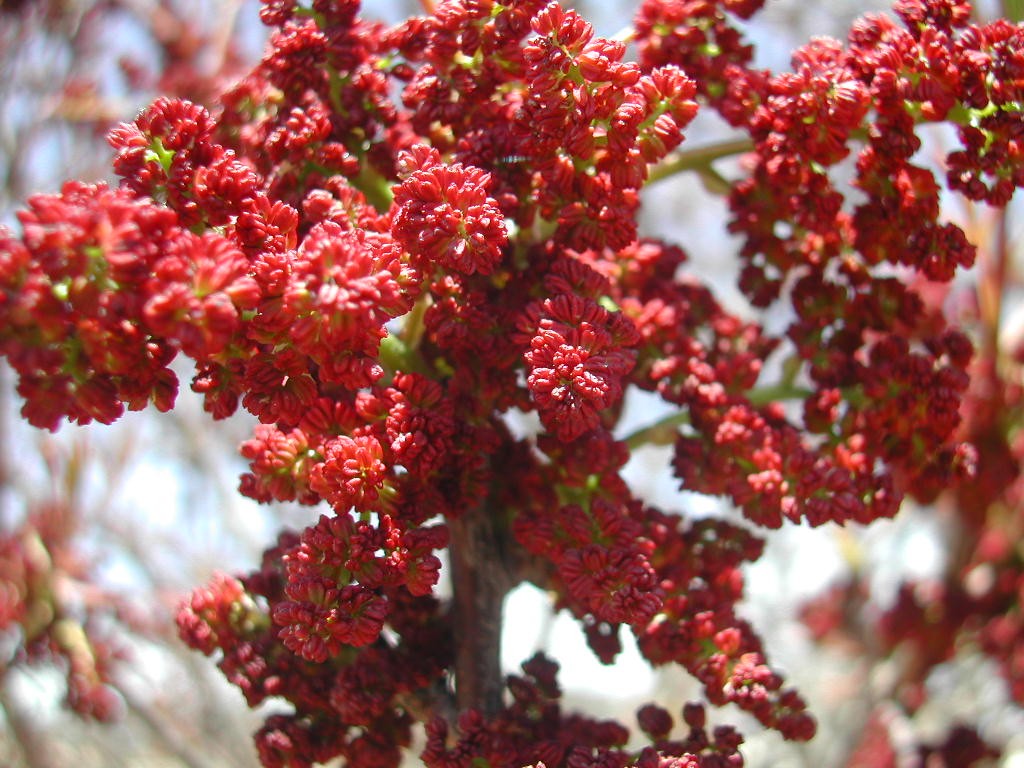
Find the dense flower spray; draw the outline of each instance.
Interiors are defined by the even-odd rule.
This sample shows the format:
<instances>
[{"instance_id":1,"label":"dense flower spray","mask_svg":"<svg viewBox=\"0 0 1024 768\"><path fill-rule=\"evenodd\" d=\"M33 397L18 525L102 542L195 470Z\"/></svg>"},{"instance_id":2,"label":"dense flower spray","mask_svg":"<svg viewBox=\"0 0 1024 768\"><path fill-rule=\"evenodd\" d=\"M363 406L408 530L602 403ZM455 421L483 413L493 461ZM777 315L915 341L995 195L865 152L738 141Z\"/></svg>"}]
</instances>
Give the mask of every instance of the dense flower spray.
<instances>
[{"instance_id":1,"label":"dense flower spray","mask_svg":"<svg viewBox=\"0 0 1024 768\"><path fill-rule=\"evenodd\" d=\"M646 746L632 747L627 727L562 710L554 662L537 655L505 679L498 660L502 597L525 580L549 591L579 622L599 660L612 664L628 631L652 665L680 665L699 680L711 705L734 704L789 739L810 740L816 726L801 697L770 667L757 632L737 614L743 567L763 552L758 530L792 523L866 523L896 514L905 495L924 501L974 475L976 451L960 431L973 343L924 302L918 285L947 282L975 260L975 246L939 212L943 186L996 207L1024 182L1024 30L1005 21L971 27L968 4L951 0L899 0L895 14L858 21L846 42L818 39L795 52L790 73L756 71L737 25L761 3L644 0L629 38L638 58L628 61L625 41L601 39L578 13L541 0L448 0L392 29L361 18L356 0L267 1L260 16L273 31L265 58L210 108L165 97L110 133L119 188L69 182L59 194L35 196L20 215L23 233L0 238L0 349L17 372L27 420L52 430L63 420L110 423L128 409L173 407L178 383L169 363L181 352L196 362L192 385L215 420L244 407L260 422L240 450L251 465L240 490L253 499L321 505L319 520L300 533L284 532L253 574L216 577L183 605L177 622L185 642L211 656L252 706L276 697L291 709L269 717L255 739L264 766L307 766L341 757L352 768L397 766L418 722L425 725L427 767L741 766L737 731L707 729L701 704L681 710L688 736L672 739L672 713L651 704L637 713ZM690 169L725 187L742 262L741 287L756 308L789 302L790 325L777 336L728 312L688 270L680 247L637 234L638 193L646 183ZM632 450L650 441L675 445L671 469L686 490L727 497L746 523L690 519L639 500L619 475ZM678 149L698 108L715 110L743 139L723 146L748 154L748 175L729 183L709 165L716 154ZM618 427L625 392L644 389L675 408L671 417L628 436ZM916 161L921 124L952 125L961 146L947 154L945 180ZM506 419L512 410L538 414L539 434L516 437ZM435 592L445 549L454 587L448 600ZM838 165L849 158L857 195L844 194ZM770 354L784 358L779 381L766 381ZM985 634L995 650L1020 624Z\"/></svg>"}]
</instances>

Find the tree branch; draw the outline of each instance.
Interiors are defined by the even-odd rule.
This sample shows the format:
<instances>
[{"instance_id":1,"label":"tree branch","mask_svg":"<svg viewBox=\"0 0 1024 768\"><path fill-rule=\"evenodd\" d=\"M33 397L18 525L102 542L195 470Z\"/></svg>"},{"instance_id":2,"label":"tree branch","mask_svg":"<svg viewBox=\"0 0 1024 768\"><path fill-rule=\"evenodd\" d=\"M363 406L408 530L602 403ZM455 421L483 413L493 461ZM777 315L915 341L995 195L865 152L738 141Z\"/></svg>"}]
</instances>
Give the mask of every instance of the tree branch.
<instances>
[{"instance_id":1,"label":"tree branch","mask_svg":"<svg viewBox=\"0 0 1024 768\"><path fill-rule=\"evenodd\" d=\"M648 184L654 183L681 172L689 170L699 171L706 175L710 174L717 175L710 166L713 162L723 158L746 153L753 150L753 143L749 137L744 136L716 143L697 147L672 154L663 162L652 169L648 178Z\"/></svg>"}]
</instances>

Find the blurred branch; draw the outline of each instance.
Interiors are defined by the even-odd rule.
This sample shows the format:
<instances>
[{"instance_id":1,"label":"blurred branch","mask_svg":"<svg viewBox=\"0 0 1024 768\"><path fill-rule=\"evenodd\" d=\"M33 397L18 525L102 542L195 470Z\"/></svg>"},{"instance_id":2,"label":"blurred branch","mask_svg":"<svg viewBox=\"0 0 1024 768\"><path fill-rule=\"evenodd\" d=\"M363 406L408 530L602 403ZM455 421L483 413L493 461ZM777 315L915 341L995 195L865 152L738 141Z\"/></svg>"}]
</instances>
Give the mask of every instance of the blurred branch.
<instances>
[{"instance_id":1,"label":"blurred branch","mask_svg":"<svg viewBox=\"0 0 1024 768\"><path fill-rule=\"evenodd\" d=\"M217 763L209 762L185 742L181 734L171 727L165 718L159 716L149 704L122 687L120 690L132 714L138 718L153 736L165 752L177 758L188 768L213 768Z\"/></svg>"},{"instance_id":2,"label":"blurred branch","mask_svg":"<svg viewBox=\"0 0 1024 768\"><path fill-rule=\"evenodd\" d=\"M21 753L22 760L26 768L67 768L61 764L58 752L54 749L51 738L36 727L31 717L24 710L11 688L11 676L6 674L0 682L0 707L17 748Z\"/></svg>"}]
</instances>

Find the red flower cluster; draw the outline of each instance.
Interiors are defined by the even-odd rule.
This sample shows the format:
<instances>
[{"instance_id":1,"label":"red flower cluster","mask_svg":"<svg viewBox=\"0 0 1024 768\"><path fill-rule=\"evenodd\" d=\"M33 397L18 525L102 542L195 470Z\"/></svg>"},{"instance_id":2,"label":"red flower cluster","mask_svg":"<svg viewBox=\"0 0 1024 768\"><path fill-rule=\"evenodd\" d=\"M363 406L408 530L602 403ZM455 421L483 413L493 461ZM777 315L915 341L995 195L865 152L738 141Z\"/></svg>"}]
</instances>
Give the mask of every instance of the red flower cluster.
<instances>
[{"instance_id":1,"label":"red flower cluster","mask_svg":"<svg viewBox=\"0 0 1024 768\"><path fill-rule=\"evenodd\" d=\"M172 347L148 331L141 321L154 292L163 288L153 277L154 269L174 240L190 237L179 229L176 214L128 191L68 182L59 196L36 195L19 217L24 230L21 242L0 231L0 280L3 302L0 306L0 347L19 375L19 392L25 400L24 416L35 426L55 430L64 416L80 423L111 423L122 415L125 405L136 411L153 402L161 411L172 408L178 384L168 365L175 355Z\"/></svg>"},{"instance_id":2,"label":"red flower cluster","mask_svg":"<svg viewBox=\"0 0 1024 768\"><path fill-rule=\"evenodd\" d=\"M436 264L446 270L458 273L487 275L493 272L502 256L502 247L507 241L503 217L495 201L486 195L489 175L477 168L465 167L459 163L449 166L443 163L437 150L419 144L399 161L402 172L408 175L396 189L394 203L396 208L391 231L425 273Z\"/></svg>"},{"instance_id":3,"label":"red flower cluster","mask_svg":"<svg viewBox=\"0 0 1024 768\"><path fill-rule=\"evenodd\" d=\"M758 73L729 16L749 17L760 3L644 1L635 25L640 62L627 62L624 42L600 39L577 13L538 0L445 0L429 15L390 29L359 19L357 2L271 0L260 14L274 30L263 61L211 111L180 100L160 100L111 135L120 190L69 184L61 195L32 199L21 235L0 238L0 349L18 370L29 419L52 430L61 419L112 421L127 407L171 407L175 381L167 366L179 350L197 363L193 387L216 419L245 407L260 423L241 449L250 466L240 490L256 500L325 504L318 521L267 550L260 570L242 579L219 576L180 609L181 637L217 662L253 706L275 696L292 709L269 717L256 742L264 766L304 766L341 757L352 768L397 766L417 721L427 725L426 766L707 767L741 765L738 734L726 728L707 735L700 707L683 710L689 736L673 740L671 716L652 705L639 715L649 746L629 751L626 727L561 712L554 664L538 656L505 681L497 659L501 599L523 580L544 587L577 618L599 660L613 662L626 624L651 664L680 664L701 682L712 705L734 703L789 739L808 740L816 729L802 699L770 668L757 633L735 611L743 595L742 565L761 556L761 541L745 527L665 513L638 500L620 473L633 448L648 442L674 445L672 468L687 490L728 497L755 527L870 521L895 514L905 493L925 500L971 474L974 453L957 440L972 344L936 313L925 313L915 280L947 281L974 261L974 250L958 227L939 220L940 182L914 160L921 122L957 124L965 149L950 156L947 186L1000 205L1021 182L1018 26L967 27L965 4L932 0L898 2L902 25L880 16L859 21L846 44L820 39L795 53L792 73ZM750 136L750 175L731 184L732 230L743 237L741 285L756 307L787 297L794 311L780 338L728 312L688 269L680 247L636 235L639 194L653 166L676 153L700 99ZM622 438L622 403L629 388L644 390L675 410L665 420ZM855 197L848 201L834 169L855 150ZM446 603L434 596L445 547L456 576ZM539 434L510 429L511 410L536 413ZM1013 644L1017 624L990 628L991 648ZM766 358L787 355L774 387Z\"/></svg>"},{"instance_id":4,"label":"red flower cluster","mask_svg":"<svg viewBox=\"0 0 1024 768\"><path fill-rule=\"evenodd\" d=\"M597 427L600 422L600 414L620 401L623 393L622 379L633 368L634 356L629 349L639 339L634 325L620 313L610 313L595 302L570 294L562 294L527 307L521 325L527 335L532 333L530 349L524 356L530 370L527 383L544 425L561 440L568 442Z\"/></svg>"}]
</instances>

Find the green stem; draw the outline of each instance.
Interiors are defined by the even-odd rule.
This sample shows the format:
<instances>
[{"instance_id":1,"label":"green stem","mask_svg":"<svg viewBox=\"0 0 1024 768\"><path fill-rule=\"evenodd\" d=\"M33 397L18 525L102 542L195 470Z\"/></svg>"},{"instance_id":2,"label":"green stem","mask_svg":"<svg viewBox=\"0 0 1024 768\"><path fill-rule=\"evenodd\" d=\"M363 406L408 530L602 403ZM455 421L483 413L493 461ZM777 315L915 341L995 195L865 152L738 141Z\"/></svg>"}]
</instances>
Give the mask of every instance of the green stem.
<instances>
[{"instance_id":1,"label":"green stem","mask_svg":"<svg viewBox=\"0 0 1024 768\"><path fill-rule=\"evenodd\" d=\"M151 138L146 157L147 160L154 159L159 163L165 172L169 171L175 155L175 151L166 149L163 144L161 138L157 136Z\"/></svg>"},{"instance_id":2,"label":"green stem","mask_svg":"<svg viewBox=\"0 0 1024 768\"><path fill-rule=\"evenodd\" d=\"M405 320L402 330L402 334L406 347L410 350L417 350L422 339L425 329L424 319L427 310L431 304L431 298L429 292L424 292L417 301Z\"/></svg>"},{"instance_id":3,"label":"green stem","mask_svg":"<svg viewBox=\"0 0 1024 768\"><path fill-rule=\"evenodd\" d=\"M981 349L984 361L987 366L987 374L994 379L991 385L997 387L992 391L998 391L998 373L1000 366L1000 340L1004 295L1008 281L1011 246L1008 231L1006 209L998 212L994 225L994 241L986 248L981 250L979 261L982 267L980 282L977 290L982 332Z\"/></svg>"},{"instance_id":4,"label":"green stem","mask_svg":"<svg viewBox=\"0 0 1024 768\"><path fill-rule=\"evenodd\" d=\"M689 423L689 412L679 411L668 415L656 422L633 432L623 439L631 451L646 445L672 445L678 436L678 427ZM789 382L782 383L753 390L746 395L752 405L759 406L782 400L803 399L812 394L810 390L794 386Z\"/></svg>"},{"instance_id":5,"label":"green stem","mask_svg":"<svg viewBox=\"0 0 1024 768\"><path fill-rule=\"evenodd\" d=\"M395 371L413 372L429 374L426 364L416 350L408 347L402 338L394 334L390 334L382 340L379 350L379 359L386 372L389 382Z\"/></svg>"},{"instance_id":6,"label":"green stem","mask_svg":"<svg viewBox=\"0 0 1024 768\"><path fill-rule=\"evenodd\" d=\"M747 396L752 405L759 406L782 400L804 399L812 394L811 390L794 386L789 383L784 382L779 384L751 390Z\"/></svg>"},{"instance_id":7,"label":"green stem","mask_svg":"<svg viewBox=\"0 0 1024 768\"><path fill-rule=\"evenodd\" d=\"M679 426L689 423L689 414L685 411L680 411L669 415L650 425L635 431L626 437L624 441L631 451L637 448L647 445L669 445L674 443L677 437Z\"/></svg>"},{"instance_id":8,"label":"green stem","mask_svg":"<svg viewBox=\"0 0 1024 768\"><path fill-rule=\"evenodd\" d=\"M675 153L653 169L648 177L648 183L653 183L687 170L708 171L712 163L720 159L752 151L754 147L753 142L747 137L739 137L734 139L690 149Z\"/></svg>"},{"instance_id":9,"label":"green stem","mask_svg":"<svg viewBox=\"0 0 1024 768\"><path fill-rule=\"evenodd\" d=\"M359 175L350 181L354 187L363 193L369 203L380 213L384 213L389 210L393 199L390 182L371 167L368 159L364 157Z\"/></svg>"},{"instance_id":10,"label":"green stem","mask_svg":"<svg viewBox=\"0 0 1024 768\"><path fill-rule=\"evenodd\" d=\"M1003 0L1002 5L1002 16L1012 23L1018 23L1024 20L1024 0Z\"/></svg>"},{"instance_id":11,"label":"green stem","mask_svg":"<svg viewBox=\"0 0 1024 768\"><path fill-rule=\"evenodd\" d=\"M378 357L390 377L395 371L414 372L425 374L431 373L427 364L418 350L425 330L424 316L431 303L430 294L426 292L417 301L410 312L405 316L404 323L399 332L391 333L382 340Z\"/></svg>"}]
</instances>

